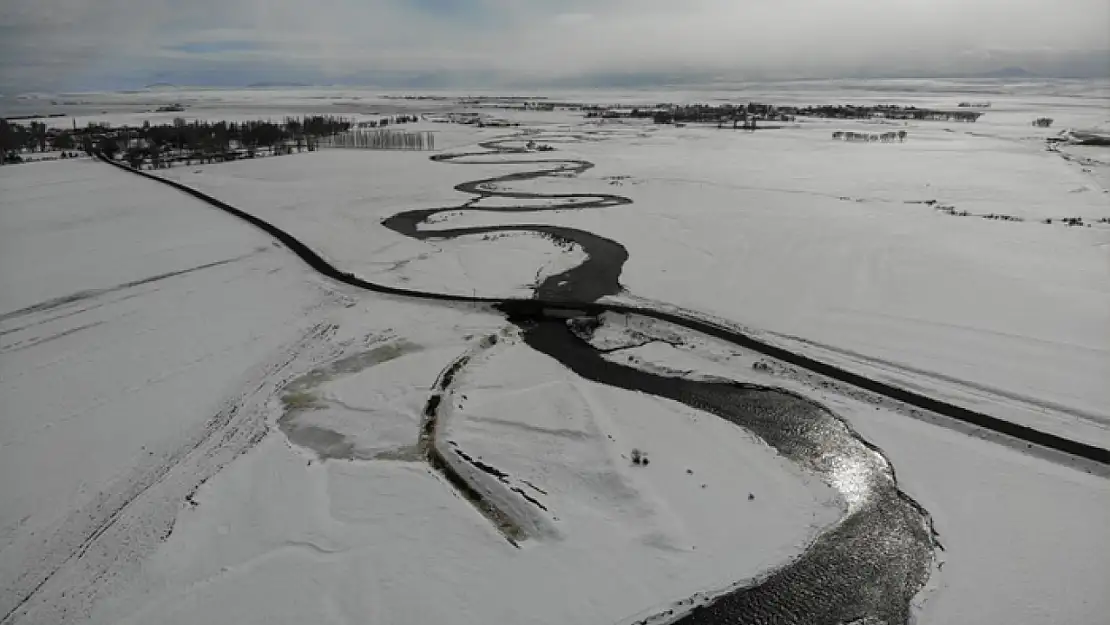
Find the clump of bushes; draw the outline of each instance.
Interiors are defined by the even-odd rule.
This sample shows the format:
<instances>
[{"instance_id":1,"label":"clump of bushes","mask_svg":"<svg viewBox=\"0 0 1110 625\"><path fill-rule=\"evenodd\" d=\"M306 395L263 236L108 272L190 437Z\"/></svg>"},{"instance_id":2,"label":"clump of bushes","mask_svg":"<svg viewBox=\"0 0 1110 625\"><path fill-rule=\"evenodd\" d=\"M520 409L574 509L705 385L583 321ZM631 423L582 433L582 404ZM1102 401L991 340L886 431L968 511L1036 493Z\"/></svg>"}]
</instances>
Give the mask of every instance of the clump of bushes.
<instances>
[{"instance_id":1,"label":"clump of bushes","mask_svg":"<svg viewBox=\"0 0 1110 625\"><path fill-rule=\"evenodd\" d=\"M309 410L315 408L319 405L317 399L313 394L303 391L293 391L282 396L281 400L287 412Z\"/></svg>"},{"instance_id":2,"label":"clump of bushes","mask_svg":"<svg viewBox=\"0 0 1110 625\"><path fill-rule=\"evenodd\" d=\"M954 206L948 205L935 205L936 210L952 216L965 217L970 215L969 211L963 210L957 211Z\"/></svg>"},{"instance_id":3,"label":"clump of bushes","mask_svg":"<svg viewBox=\"0 0 1110 625\"><path fill-rule=\"evenodd\" d=\"M1024 221L1024 219L1020 217L1010 215L991 213L989 213L981 216L985 219L1018 222Z\"/></svg>"}]
</instances>

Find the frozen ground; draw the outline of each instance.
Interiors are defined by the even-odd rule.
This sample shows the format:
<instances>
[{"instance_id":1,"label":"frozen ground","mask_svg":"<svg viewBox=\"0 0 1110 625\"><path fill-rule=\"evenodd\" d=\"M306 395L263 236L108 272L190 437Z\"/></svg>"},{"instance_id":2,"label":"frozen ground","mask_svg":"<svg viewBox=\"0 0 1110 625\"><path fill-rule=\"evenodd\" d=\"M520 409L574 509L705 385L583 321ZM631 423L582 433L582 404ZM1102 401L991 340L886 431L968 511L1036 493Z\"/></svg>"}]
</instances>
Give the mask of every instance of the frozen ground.
<instances>
[{"instance_id":1,"label":"frozen ground","mask_svg":"<svg viewBox=\"0 0 1110 625\"><path fill-rule=\"evenodd\" d=\"M682 406L586 382L520 343L498 314L371 296L319 279L268 238L199 202L106 166L83 160L0 167L0 618L48 576L11 623L384 622L629 623L698 592L719 590L785 563L840 514L840 501L742 430ZM552 158L576 154L598 165L577 180L536 180L517 189L618 193L636 200L623 208L510 215L459 213L428 228L484 223L552 223L579 227L620 241L632 255L623 275L627 299L660 300L742 323L794 348L991 412L1106 446L1110 374L1110 230L1041 224L1040 217L1110 215L1101 181L1081 163L1048 152L1027 119L1045 114L1079 127L1108 123L1096 99L999 94L982 123L912 126L906 144L860 145L830 142L830 132L855 126L823 122L754 134L617 124L602 142L560 142ZM943 545L942 566L916 602L918 623L1092 623L1106 613L1108 481L906 415L898 408L777 365L753 371L756 356L686 335L684 349L656 343L620 354L644 365L781 386L823 402L886 452L904 489L930 512ZM522 295L540 278L576 264L581 253L525 236L417 243L378 225L399 210L453 205L468 199L450 187L521 166L436 164L420 153L328 151L164 172L288 229L340 266L377 282L469 294ZM426 400L444 366L463 353L474 355L447 393L436 447L531 532L519 549L422 459L417 439ZM259 110L236 94L190 110L199 115L325 112L296 94ZM465 150L507 131L429 124L452 149ZM600 130L561 112L519 114L547 130ZM997 212L1028 218L1020 223L950 216L918 202L931 199L976 213ZM651 465L636 468L627 461L633 447L648 451ZM935 104L955 98L926 92L915 97ZM141 116L122 96L117 115ZM494 478L458 452L506 474ZM837 99L786 91L785 99ZM849 91L852 98L895 99Z\"/></svg>"},{"instance_id":2,"label":"frozen ground","mask_svg":"<svg viewBox=\"0 0 1110 625\"><path fill-rule=\"evenodd\" d=\"M1094 179L1033 141L1022 142L949 133L929 125L911 128L906 144L852 144L828 140L826 129L850 126L817 122L803 128L736 136L710 129L663 131L630 141L637 147L616 158L617 141L575 145L573 151L600 164L587 176L631 176L614 189L636 201L611 213L583 212L560 215L556 221L622 240L632 257L622 278L630 296L669 302L777 333L804 338L882 362L886 369L915 368L912 383L944 388L946 384L922 372L948 376L1030 400L1005 416L1108 445L1110 354L1110 225L1071 229L1058 224L1062 216L1081 216L1089 223L1110 215L1110 198ZM999 213L1025 218L1020 223L947 215L917 201L932 200L977 214ZM473 215L468 222L487 221L486 215ZM1038 222L1047 216L1057 220L1052 226Z\"/></svg>"},{"instance_id":3,"label":"frozen ground","mask_svg":"<svg viewBox=\"0 0 1110 625\"><path fill-rule=\"evenodd\" d=\"M822 484L810 482L738 428L678 406L584 382L509 336L471 362L453 388L450 411L439 445L466 453L512 475L507 484L491 486L533 516L533 537L518 550L419 461L395 459L404 453L353 462L314 462L315 454L271 437L250 457L221 476L222 485L199 491L196 510L186 512L164 549L145 565L143 590L107 603L95 622L144 623L156 616L163 623L194 623L230 618L246 623L289 622L324 614L336 622L614 623L770 568L798 552L815 531L836 519L840 510ZM368 410L356 430L383 427L388 418L405 423L409 437L395 440L398 451L415 443L416 424L429 384L452 354L417 350L321 385L317 393L329 407L313 420L335 424L339 411ZM650 452L654 463L634 468L627 456L636 446ZM530 504L509 485L527 493L547 509ZM266 601L243 600L256 594Z\"/></svg>"},{"instance_id":4,"label":"frozen ground","mask_svg":"<svg viewBox=\"0 0 1110 625\"><path fill-rule=\"evenodd\" d=\"M631 205L606 209L515 214L463 211L441 215L427 229L493 224L543 223L577 227L621 242L631 253L622 278L629 299L668 302L777 334L774 339L909 386L928 388L960 402L1042 429L1110 446L1110 318L1110 225L1093 223L1110 215L1110 198L1096 176L1044 147L1043 136L1027 126L1023 115L1039 110L1028 102L982 135L980 124L913 124L905 144L856 144L830 140L833 129L879 131L887 125L809 121L797 127L751 134L694 127L676 129L636 123L545 127L539 139L560 147L543 158L581 157L598 166L576 179L548 178L502 187L526 191L619 193L635 200ZM461 293L523 293L555 250L548 242L510 237L493 254L483 255L480 239L418 243L379 227L376 222L402 209L452 206L470 198L449 190L455 184L521 167L432 163L422 153L324 152L281 159L169 170L166 174L254 212L302 236L336 262L370 280ZM468 150L505 129L465 130L447 127L456 145L459 133L471 132ZM1099 110L1045 112L1097 124ZM559 136L560 128L598 133L593 141L575 141ZM1059 223L1063 217L1082 217L1092 228L1071 228ZM949 215L926 201L972 213L966 217ZM989 213L1017 217L1022 222L982 219ZM509 202L499 197L477 205L500 206ZM566 267L557 259L544 276ZM336 233L333 223L352 225Z\"/></svg>"},{"instance_id":5,"label":"frozen ground","mask_svg":"<svg viewBox=\"0 0 1110 625\"><path fill-rule=\"evenodd\" d=\"M198 211L196 203L87 160L0 168L3 200L2 292L0 296L4 410L1 471L4 487L3 523L8 537L56 520L61 511L89 496L147 456L146 446L189 433L217 411L225 397L240 390L246 370L306 330L306 312L321 306L326 293L267 238L212 212ZM58 453L60 449L80 449L84 444L99 451L95 454Z\"/></svg>"},{"instance_id":6,"label":"frozen ground","mask_svg":"<svg viewBox=\"0 0 1110 625\"><path fill-rule=\"evenodd\" d=\"M281 369L273 361L315 331L310 317L329 300L326 290L265 236L241 227L223 216L197 209L196 203L85 159L0 168L0 237L0 387L4 416L0 426L0 612L6 615L15 603L131 501L149 491L188 492L220 462L201 463L193 477L173 472L184 450L194 445L216 454L208 439L213 425L232 406L245 405L256 385ZM151 546L172 521L178 503L170 500L173 508L152 511L155 518L125 537L105 536L101 544L134 539L109 556L126 562ZM94 551L89 560L110 557ZM67 590L80 594L80 584Z\"/></svg>"},{"instance_id":7,"label":"frozen ground","mask_svg":"<svg viewBox=\"0 0 1110 625\"><path fill-rule=\"evenodd\" d=\"M418 242L381 227L379 221L402 210L450 206L460 203L463 196L452 188L461 182L503 174L506 166L486 165L458 166L432 164L424 152L380 152L336 149L276 158L217 166L180 167L158 173L198 187L226 201L252 211L301 238L329 260L369 280L411 288L468 295L529 296L538 279L578 265L584 257L579 250L564 250L537 236L525 234L475 236L449 242ZM470 143L504 134L504 130L474 130L428 124L413 127L433 128L452 137L465 136Z\"/></svg>"}]
</instances>

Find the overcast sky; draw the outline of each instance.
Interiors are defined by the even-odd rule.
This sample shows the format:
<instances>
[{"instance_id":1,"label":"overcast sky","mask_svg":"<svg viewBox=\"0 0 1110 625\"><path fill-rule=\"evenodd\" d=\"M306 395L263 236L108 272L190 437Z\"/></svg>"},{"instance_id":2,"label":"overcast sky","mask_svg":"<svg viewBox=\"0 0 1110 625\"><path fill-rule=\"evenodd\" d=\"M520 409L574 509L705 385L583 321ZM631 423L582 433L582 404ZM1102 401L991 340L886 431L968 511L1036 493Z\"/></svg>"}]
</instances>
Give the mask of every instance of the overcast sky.
<instances>
[{"instance_id":1,"label":"overcast sky","mask_svg":"<svg viewBox=\"0 0 1110 625\"><path fill-rule=\"evenodd\" d=\"M400 75L430 75L441 81L496 83L562 81L601 76L704 73L740 78L855 75L917 69L978 71L1031 56L1057 57L1110 49L1110 2L1104 0L263 0L0 0L0 92L130 88L153 82L228 84L279 81L319 83L391 80Z\"/></svg>"}]
</instances>

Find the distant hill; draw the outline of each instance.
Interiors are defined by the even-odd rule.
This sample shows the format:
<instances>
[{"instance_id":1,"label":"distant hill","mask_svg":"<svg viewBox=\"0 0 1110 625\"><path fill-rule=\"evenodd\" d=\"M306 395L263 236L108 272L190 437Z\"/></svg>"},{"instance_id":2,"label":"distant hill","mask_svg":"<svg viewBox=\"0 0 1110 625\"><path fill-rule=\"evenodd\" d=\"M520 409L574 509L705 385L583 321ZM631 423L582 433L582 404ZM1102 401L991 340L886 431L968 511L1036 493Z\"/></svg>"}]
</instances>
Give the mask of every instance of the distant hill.
<instances>
[{"instance_id":1,"label":"distant hill","mask_svg":"<svg viewBox=\"0 0 1110 625\"><path fill-rule=\"evenodd\" d=\"M1021 67L1014 66L1011 66L976 74L975 77L988 78L1028 78L1037 77L1038 75Z\"/></svg>"},{"instance_id":2,"label":"distant hill","mask_svg":"<svg viewBox=\"0 0 1110 625\"><path fill-rule=\"evenodd\" d=\"M246 85L247 88L263 88L286 87L307 87L312 86L306 83L293 82L271 81L266 81L264 82L257 82Z\"/></svg>"},{"instance_id":3,"label":"distant hill","mask_svg":"<svg viewBox=\"0 0 1110 625\"><path fill-rule=\"evenodd\" d=\"M144 86L144 89L173 89L178 87L171 83L165 82L158 82L150 84Z\"/></svg>"}]
</instances>

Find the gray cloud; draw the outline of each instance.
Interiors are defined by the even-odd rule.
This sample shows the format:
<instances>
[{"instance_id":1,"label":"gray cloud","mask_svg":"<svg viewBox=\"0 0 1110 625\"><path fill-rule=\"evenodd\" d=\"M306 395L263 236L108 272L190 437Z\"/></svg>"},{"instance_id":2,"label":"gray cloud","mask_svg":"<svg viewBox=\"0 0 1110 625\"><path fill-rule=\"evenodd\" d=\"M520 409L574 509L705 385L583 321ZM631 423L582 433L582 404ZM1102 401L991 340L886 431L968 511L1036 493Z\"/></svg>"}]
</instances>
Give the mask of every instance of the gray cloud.
<instances>
[{"instance_id":1,"label":"gray cloud","mask_svg":"<svg viewBox=\"0 0 1110 625\"><path fill-rule=\"evenodd\" d=\"M0 90L7 92L134 86L156 78L184 82L187 77L217 77L226 82L279 79L284 75L319 82L372 78L377 74L419 72L508 81L566 80L581 76L694 72L745 77L830 76L889 71L974 71L1025 59L1067 59L1078 51L1110 50L1110 4L1103 0L667 0L315 0L311 3L288 0L7 0L0 12Z\"/></svg>"}]
</instances>

